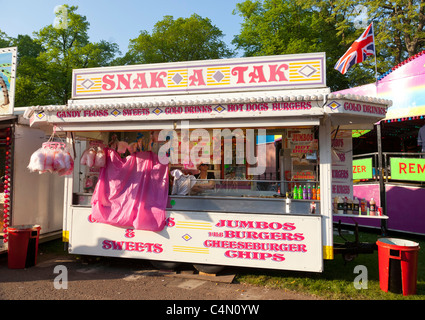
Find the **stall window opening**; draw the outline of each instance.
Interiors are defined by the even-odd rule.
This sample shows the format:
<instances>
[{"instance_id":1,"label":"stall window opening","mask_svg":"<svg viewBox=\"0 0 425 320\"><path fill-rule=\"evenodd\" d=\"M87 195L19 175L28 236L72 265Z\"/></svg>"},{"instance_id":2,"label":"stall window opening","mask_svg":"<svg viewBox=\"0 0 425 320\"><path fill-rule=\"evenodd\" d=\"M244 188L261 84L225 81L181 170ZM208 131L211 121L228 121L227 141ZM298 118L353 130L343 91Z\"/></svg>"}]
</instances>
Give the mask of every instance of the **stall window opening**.
<instances>
[{"instance_id":1,"label":"stall window opening","mask_svg":"<svg viewBox=\"0 0 425 320\"><path fill-rule=\"evenodd\" d=\"M226 129L204 129L156 131L142 131L83 133L76 134L80 137L78 152L81 157L88 148L101 146L115 150L123 158L141 151L152 151L168 163L170 173L169 177L170 195L201 196L275 197L287 196L297 199L304 199L298 195L300 188L318 189L318 154L317 127L288 128L247 128L230 130ZM81 200L93 193L98 179L100 169L83 165L78 161L79 165L74 176L74 204L89 204L89 200ZM172 186L177 179L186 178L187 190L179 192Z\"/></svg>"}]
</instances>

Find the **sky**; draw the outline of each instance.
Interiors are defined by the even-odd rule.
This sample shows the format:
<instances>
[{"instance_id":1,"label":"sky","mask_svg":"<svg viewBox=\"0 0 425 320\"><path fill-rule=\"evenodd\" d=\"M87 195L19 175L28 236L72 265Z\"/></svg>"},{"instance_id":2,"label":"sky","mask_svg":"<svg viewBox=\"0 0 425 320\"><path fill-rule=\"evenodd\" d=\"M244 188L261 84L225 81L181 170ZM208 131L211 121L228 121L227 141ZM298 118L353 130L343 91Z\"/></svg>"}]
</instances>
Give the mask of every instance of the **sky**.
<instances>
[{"instance_id":1,"label":"sky","mask_svg":"<svg viewBox=\"0 0 425 320\"><path fill-rule=\"evenodd\" d=\"M154 25L166 15L171 15L176 19L180 17L186 18L195 13L204 18L209 18L213 24L224 33L223 41L231 48L235 48L230 44L234 36L239 33L242 21L241 17L232 13L238 3L244 0L156 0L152 1L142 0L71 0L64 2L58 0L41 0L37 1L31 0L0 0L0 10L3 16L0 20L0 30L12 38L20 34L26 34L32 37L34 32L54 22L55 17L54 10L56 6L65 4L78 6L77 13L85 16L90 24L89 35L91 43L103 40L117 43L122 54L127 53L129 40L137 37L142 29L151 33Z\"/></svg>"}]
</instances>

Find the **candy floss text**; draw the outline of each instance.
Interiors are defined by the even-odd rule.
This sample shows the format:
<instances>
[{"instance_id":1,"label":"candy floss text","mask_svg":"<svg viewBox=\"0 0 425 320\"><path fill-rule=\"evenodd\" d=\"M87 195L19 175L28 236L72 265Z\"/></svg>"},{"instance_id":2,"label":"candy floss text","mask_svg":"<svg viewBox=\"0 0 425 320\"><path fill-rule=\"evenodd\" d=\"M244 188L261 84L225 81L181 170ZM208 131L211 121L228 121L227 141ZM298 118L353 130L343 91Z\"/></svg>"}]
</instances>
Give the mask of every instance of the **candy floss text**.
<instances>
[{"instance_id":1,"label":"candy floss text","mask_svg":"<svg viewBox=\"0 0 425 320\"><path fill-rule=\"evenodd\" d=\"M307 245L298 242L305 239L303 233L292 232L297 228L294 223L269 222L261 221L221 220L214 226L218 228L226 228L222 231L210 232L208 234L210 238L221 238L224 240L209 239L204 241L204 246L210 248L216 248L229 249L224 252L225 257L233 259L269 260L277 262L281 262L285 260L284 252L296 252L303 253L307 252ZM285 241L285 243L279 243L279 241Z\"/></svg>"},{"instance_id":2,"label":"candy floss text","mask_svg":"<svg viewBox=\"0 0 425 320\"><path fill-rule=\"evenodd\" d=\"M77 111L58 111L55 115L59 118L71 118L90 117L105 117L109 115L108 110L79 110Z\"/></svg>"}]
</instances>

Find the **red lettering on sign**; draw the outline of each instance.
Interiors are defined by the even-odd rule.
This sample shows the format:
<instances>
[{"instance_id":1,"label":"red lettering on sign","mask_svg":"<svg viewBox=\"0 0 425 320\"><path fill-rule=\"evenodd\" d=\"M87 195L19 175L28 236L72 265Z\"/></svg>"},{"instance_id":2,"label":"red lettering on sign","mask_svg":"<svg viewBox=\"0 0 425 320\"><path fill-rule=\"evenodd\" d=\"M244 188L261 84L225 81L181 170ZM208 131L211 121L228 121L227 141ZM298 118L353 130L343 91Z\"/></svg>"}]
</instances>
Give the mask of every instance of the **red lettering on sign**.
<instances>
[{"instance_id":1,"label":"red lettering on sign","mask_svg":"<svg viewBox=\"0 0 425 320\"><path fill-rule=\"evenodd\" d=\"M139 89L148 88L148 85L147 85L145 73L137 73L136 78L137 79L133 80L133 85L134 83L133 89Z\"/></svg>"},{"instance_id":2,"label":"red lettering on sign","mask_svg":"<svg viewBox=\"0 0 425 320\"><path fill-rule=\"evenodd\" d=\"M110 250L110 249L114 250L125 251L134 251L143 252L156 253L160 253L163 251L162 244L154 243L147 243L128 241L120 241L108 240L104 240L102 243L102 249L106 250Z\"/></svg>"},{"instance_id":3,"label":"red lettering on sign","mask_svg":"<svg viewBox=\"0 0 425 320\"><path fill-rule=\"evenodd\" d=\"M189 76L189 80L191 81L189 84L189 86L196 86L205 85L205 83L202 72L202 69L196 69L194 70L193 71L193 75Z\"/></svg>"},{"instance_id":4,"label":"red lettering on sign","mask_svg":"<svg viewBox=\"0 0 425 320\"><path fill-rule=\"evenodd\" d=\"M270 75L269 82L275 81L288 81L286 78L282 69L286 70L290 69L289 68L287 64L281 64L278 68L277 65L269 65L270 71ZM278 80L276 79L276 75L279 79Z\"/></svg>"},{"instance_id":5,"label":"red lettering on sign","mask_svg":"<svg viewBox=\"0 0 425 320\"><path fill-rule=\"evenodd\" d=\"M362 165L361 166L359 165L357 166L353 166L353 173L361 173L366 172L366 166Z\"/></svg>"},{"instance_id":6,"label":"red lettering on sign","mask_svg":"<svg viewBox=\"0 0 425 320\"><path fill-rule=\"evenodd\" d=\"M254 71L248 74L251 78L250 83L259 83L266 82L266 80L263 71L263 66L254 66Z\"/></svg>"},{"instance_id":7,"label":"red lettering on sign","mask_svg":"<svg viewBox=\"0 0 425 320\"><path fill-rule=\"evenodd\" d=\"M231 250L227 250L224 255L229 258L249 259L254 260L263 260L270 259L274 261L280 262L285 260L285 259L283 254L272 254L263 252L241 251Z\"/></svg>"},{"instance_id":8,"label":"red lettering on sign","mask_svg":"<svg viewBox=\"0 0 425 320\"><path fill-rule=\"evenodd\" d=\"M164 83L164 82L163 78L167 76L167 73L165 72L158 72L160 73L155 72L151 72L151 88L164 87L166 87Z\"/></svg>"},{"instance_id":9,"label":"red lettering on sign","mask_svg":"<svg viewBox=\"0 0 425 320\"><path fill-rule=\"evenodd\" d=\"M123 74L119 74L117 75L118 81L117 90L121 90L121 84L122 84L126 87L123 89L130 89L130 81L132 74L128 74L124 75ZM127 76L127 78L124 77Z\"/></svg>"},{"instance_id":10,"label":"red lettering on sign","mask_svg":"<svg viewBox=\"0 0 425 320\"><path fill-rule=\"evenodd\" d=\"M248 67L236 67L232 69L231 74L238 77L237 79L237 83L245 83L244 77L244 73L247 69L248 71Z\"/></svg>"},{"instance_id":11,"label":"red lettering on sign","mask_svg":"<svg viewBox=\"0 0 425 320\"><path fill-rule=\"evenodd\" d=\"M421 173L425 173L425 163L424 165L412 163L406 163L400 162L399 165L399 174L403 174L402 173L406 174L411 173L409 174Z\"/></svg>"},{"instance_id":12,"label":"red lettering on sign","mask_svg":"<svg viewBox=\"0 0 425 320\"><path fill-rule=\"evenodd\" d=\"M102 85L102 89L107 91L112 90L115 88L115 82L113 81L114 75L109 75L107 74L103 76L102 81L104 84Z\"/></svg>"}]
</instances>

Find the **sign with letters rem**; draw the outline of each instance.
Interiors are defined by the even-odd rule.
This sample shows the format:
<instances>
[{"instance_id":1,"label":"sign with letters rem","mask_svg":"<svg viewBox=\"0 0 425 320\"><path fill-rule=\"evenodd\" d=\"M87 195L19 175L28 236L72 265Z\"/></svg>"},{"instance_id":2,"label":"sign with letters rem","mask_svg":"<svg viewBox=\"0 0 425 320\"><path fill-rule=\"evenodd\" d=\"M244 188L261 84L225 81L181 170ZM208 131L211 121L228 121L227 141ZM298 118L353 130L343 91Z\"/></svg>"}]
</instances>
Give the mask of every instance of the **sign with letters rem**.
<instances>
[{"instance_id":1,"label":"sign with letters rem","mask_svg":"<svg viewBox=\"0 0 425 320\"><path fill-rule=\"evenodd\" d=\"M247 58L227 59L170 63L125 66L83 69L77 69L73 71L72 99L84 98L115 97L176 94L235 91L270 90L301 88L311 88L326 87L325 53L315 53L313 54L304 54Z\"/></svg>"},{"instance_id":2,"label":"sign with letters rem","mask_svg":"<svg viewBox=\"0 0 425 320\"><path fill-rule=\"evenodd\" d=\"M390 158L391 174L391 178L399 180L420 181L425 181L425 159L411 158Z\"/></svg>"}]
</instances>

